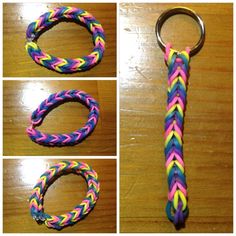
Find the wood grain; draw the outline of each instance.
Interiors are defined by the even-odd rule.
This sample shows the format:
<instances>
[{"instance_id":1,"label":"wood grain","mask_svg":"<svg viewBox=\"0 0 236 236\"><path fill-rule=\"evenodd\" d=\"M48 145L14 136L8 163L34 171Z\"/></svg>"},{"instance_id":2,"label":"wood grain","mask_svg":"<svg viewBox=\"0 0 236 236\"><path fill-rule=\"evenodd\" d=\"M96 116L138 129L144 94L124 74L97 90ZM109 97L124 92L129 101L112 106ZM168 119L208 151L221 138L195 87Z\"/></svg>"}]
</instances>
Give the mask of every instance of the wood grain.
<instances>
[{"instance_id":1,"label":"wood grain","mask_svg":"<svg viewBox=\"0 0 236 236\"><path fill-rule=\"evenodd\" d=\"M164 63L163 54L157 43L155 33L155 26L158 16L165 10L177 4L120 4L120 43L121 47L120 56L120 77L121 153L121 202L120 206L121 226L121 232L177 232L173 225L168 220L165 213L165 207L167 200L167 179L164 164L164 122L167 92L167 69ZM184 140L184 151L189 201L190 214L185 227L180 232L233 232L233 170L232 151L233 123L232 110L233 98L232 94L233 88L233 4L181 4L194 10L201 15L206 25L206 41L201 51L191 59L190 66L191 66L187 100L188 101L185 119ZM178 15L169 20L163 28L163 39L171 41L176 49L180 49L193 44L198 38L198 28L190 18Z\"/></svg>"},{"instance_id":2,"label":"wood grain","mask_svg":"<svg viewBox=\"0 0 236 236\"><path fill-rule=\"evenodd\" d=\"M47 156L56 155L76 155L103 155L116 156L116 81L112 80L102 80L96 81L92 80L86 81L41 81L37 80L21 81L10 81L5 80L3 83L3 154L8 156L15 155L19 156L26 155L43 155ZM31 114L40 104L43 100L47 98L50 94L67 89L77 89L85 91L97 100L100 106L100 114L98 123L93 133L79 145L64 147L47 147L39 145L31 141L25 131L29 124L29 118ZM76 102L66 103L56 108L49 113L42 124L38 129L44 132L51 133L69 133L81 127L85 124L89 112L87 108L81 104Z\"/></svg>"},{"instance_id":3,"label":"wood grain","mask_svg":"<svg viewBox=\"0 0 236 236\"><path fill-rule=\"evenodd\" d=\"M3 3L3 75L7 77L51 77L68 76L99 77L116 77L116 3L28 3ZM102 25L104 29L106 37L106 48L104 56L100 64L88 71L66 75L55 72L38 65L31 59L25 49L25 37L26 30L29 24L37 19L41 15L50 9L60 6L71 6L83 9L91 13ZM63 22L42 34L38 40L38 44L43 51L51 54L57 57L68 58L75 58L88 55L92 51L93 47L91 34L84 28L74 23L69 23Z\"/></svg>"},{"instance_id":4,"label":"wood grain","mask_svg":"<svg viewBox=\"0 0 236 236\"><path fill-rule=\"evenodd\" d=\"M107 160L103 159L78 159L90 165L98 174L101 186L100 196L95 207L84 220L77 223L71 227L67 227L60 231L49 229L44 225L38 225L32 218L29 211L29 206L28 199L34 186L42 173L50 166L61 161L53 159L3 159L3 233L10 233L77 233L112 233L116 232L116 160L112 159ZM44 199L44 208L46 213L53 215L63 214L71 210L82 201L86 194L87 188L85 180L77 175L70 174L57 179L49 188Z\"/></svg>"}]
</instances>

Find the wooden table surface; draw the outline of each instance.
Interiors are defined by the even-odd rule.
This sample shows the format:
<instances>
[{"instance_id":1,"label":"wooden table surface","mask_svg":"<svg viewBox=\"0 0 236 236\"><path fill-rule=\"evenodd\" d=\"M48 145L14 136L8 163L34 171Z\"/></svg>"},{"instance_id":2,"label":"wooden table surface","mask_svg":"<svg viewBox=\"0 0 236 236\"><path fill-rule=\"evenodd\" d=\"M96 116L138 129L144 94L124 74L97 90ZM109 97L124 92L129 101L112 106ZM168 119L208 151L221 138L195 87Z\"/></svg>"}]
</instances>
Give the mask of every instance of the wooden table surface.
<instances>
[{"instance_id":1,"label":"wooden table surface","mask_svg":"<svg viewBox=\"0 0 236 236\"><path fill-rule=\"evenodd\" d=\"M86 155L116 156L116 80L102 80L96 81L92 80L86 81L55 81L27 80L17 81L5 80L3 83L3 155L14 155L18 156L25 155L44 155L48 156L55 155L72 155L76 156L81 155ZM100 114L97 126L91 135L78 145L65 147L47 147L39 145L31 141L25 131L29 124L29 118L31 114L40 104L43 100L47 98L50 94L67 89L77 89L85 91L97 100L100 106ZM86 123L89 110L83 105L76 102L70 102L57 107L48 114L40 127L37 127L38 130L49 133L68 133L82 127Z\"/></svg>"},{"instance_id":2,"label":"wooden table surface","mask_svg":"<svg viewBox=\"0 0 236 236\"><path fill-rule=\"evenodd\" d=\"M89 77L116 77L116 4L112 3L28 3L3 3L3 75L7 77L45 77L74 76L78 77L82 76ZM38 65L34 62L25 50L26 30L29 24L37 19L41 15L51 9L60 6L71 6L83 9L92 14L102 25L104 29L106 38L106 48L104 56L100 64L88 71L66 75L55 72ZM88 55L93 49L92 37L86 28L76 25L78 24L62 22L41 35L38 41L38 44L43 51L58 57L67 58L75 58Z\"/></svg>"},{"instance_id":3,"label":"wooden table surface","mask_svg":"<svg viewBox=\"0 0 236 236\"><path fill-rule=\"evenodd\" d=\"M31 218L28 199L34 186L42 173L49 167L61 161L62 160L50 159L3 159L3 232L6 233L55 233L59 232L63 233L67 233L71 232L76 233L109 233L116 232L116 159L111 159L107 160L103 159L87 159L89 160L80 159L77 161L83 161L90 165L98 174L101 186L99 198L95 207L84 220L78 222L71 227L67 227L60 231L49 229L44 225L39 225ZM79 176L70 174L61 177L54 182L49 188L44 199L44 208L46 213L53 215L58 215L68 212L81 202L85 196L87 191L87 186L85 180Z\"/></svg>"},{"instance_id":4,"label":"wooden table surface","mask_svg":"<svg viewBox=\"0 0 236 236\"><path fill-rule=\"evenodd\" d=\"M164 63L163 54L157 43L155 33L155 26L158 16L165 10L177 4L121 4L120 13L120 58L120 69L121 145L121 208L121 232L176 232L175 228L168 220L165 213L165 207L167 200L167 179L164 164L164 122L167 92L167 69ZM233 99L232 95L233 87L233 43L232 39L233 25L233 4L181 4L194 10L202 16L206 26L206 41L201 51L191 59L190 66L191 66L187 100L188 101L185 119L184 138L184 152L188 189L190 214L186 223L186 227L178 232L233 232L233 164L232 159ZM178 50L197 41L198 29L191 18L184 16L176 15L167 22L163 29L163 37L166 41L170 40Z\"/></svg>"}]
</instances>

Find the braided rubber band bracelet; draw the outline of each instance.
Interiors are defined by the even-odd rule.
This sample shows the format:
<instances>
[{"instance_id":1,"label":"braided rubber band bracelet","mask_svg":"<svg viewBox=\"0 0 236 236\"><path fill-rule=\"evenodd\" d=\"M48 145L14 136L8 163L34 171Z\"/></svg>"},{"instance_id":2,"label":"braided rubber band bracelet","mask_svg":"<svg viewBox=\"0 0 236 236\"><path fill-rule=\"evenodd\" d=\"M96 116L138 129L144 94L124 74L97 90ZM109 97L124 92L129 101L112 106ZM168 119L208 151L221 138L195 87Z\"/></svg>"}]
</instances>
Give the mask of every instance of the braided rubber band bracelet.
<instances>
[{"instance_id":1,"label":"braided rubber band bracelet","mask_svg":"<svg viewBox=\"0 0 236 236\"><path fill-rule=\"evenodd\" d=\"M180 7L176 7L163 12L157 21L156 30L157 39L160 46L165 52L165 61L168 68L168 88L167 111L165 119L165 147L166 167L167 171L169 192L168 195L168 202L166 208L167 218L178 228L184 226L186 217L187 218L189 211L187 204L187 188L183 157L183 129L184 115L186 107L187 84L187 80L189 76L189 65L190 55L193 55L197 53L203 45L205 37L205 28L202 19L194 12L188 8ZM194 18L198 23L200 27L201 35L200 39L196 45L192 48L187 47L185 51L179 52L171 48L171 44L165 44L160 36L161 28L166 19L175 14L186 14Z\"/></svg>"},{"instance_id":2,"label":"braided rubber band bracelet","mask_svg":"<svg viewBox=\"0 0 236 236\"><path fill-rule=\"evenodd\" d=\"M31 125L26 130L27 133L31 140L39 144L47 146L71 146L79 143L85 139L86 137L90 135L95 128L98 121L99 113L99 107L97 101L89 95L82 91L76 90L65 90L51 95L39 105L39 107L32 113L31 118ZM88 121L86 122L85 126L71 133L67 134L46 134L39 131L34 128L40 125L45 117L49 112L51 110L57 106L61 104L70 101L76 101L81 103L88 107L89 109Z\"/></svg>"},{"instance_id":3,"label":"braided rubber band bracelet","mask_svg":"<svg viewBox=\"0 0 236 236\"><path fill-rule=\"evenodd\" d=\"M172 49L170 44L167 43L165 59L169 70L168 81L168 100L167 111L165 121L165 148L166 164L169 188L168 201L169 199L166 209L168 217L175 225L183 225L185 219L188 215L187 198L187 189L183 158L183 145L182 141L183 123L186 100L186 90L189 67L189 48L188 48L180 53ZM175 213L174 218L172 215L172 208Z\"/></svg>"},{"instance_id":4,"label":"braided rubber band bracelet","mask_svg":"<svg viewBox=\"0 0 236 236\"><path fill-rule=\"evenodd\" d=\"M29 24L26 33L26 37L27 41L25 47L31 57L36 63L45 67L52 70L62 73L71 73L79 71L84 71L88 70L93 67L101 61L105 48L105 40L104 31L101 24L89 13L81 9L76 8L72 7L60 7L52 10L42 15L35 21ZM46 53L42 52L37 43L37 39L43 32L51 27L61 21L73 21L81 24L85 26L92 35L94 47L93 51L87 56L82 57L73 59L63 58L56 57Z\"/></svg>"},{"instance_id":5,"label":"braided rubber band bracelet","mask_svg":"<svg viewBox=\"0 0 236 236\"><path fill-rule=\"evenodd\" d=\"M36 222L40 224L44 223L47 227L52 228L59 230L67 226L75 224L77 222L87 215L94 207L99 196L100 186L98 179L97 173L89 166L86 163L73 161L63 161L49 168L45 173L41 175L37 183L34 187L31 195L29 199L30 205L30 211L31 215ZM44 196L48 187L59 177L68 173L75 173L84 177L87 183L88 187L86 196L83 201L72 210L68 213L62 215L54 216L49 215L46 213L44 213L44 209L43 204Z\"/></svg>"}]
</instances>

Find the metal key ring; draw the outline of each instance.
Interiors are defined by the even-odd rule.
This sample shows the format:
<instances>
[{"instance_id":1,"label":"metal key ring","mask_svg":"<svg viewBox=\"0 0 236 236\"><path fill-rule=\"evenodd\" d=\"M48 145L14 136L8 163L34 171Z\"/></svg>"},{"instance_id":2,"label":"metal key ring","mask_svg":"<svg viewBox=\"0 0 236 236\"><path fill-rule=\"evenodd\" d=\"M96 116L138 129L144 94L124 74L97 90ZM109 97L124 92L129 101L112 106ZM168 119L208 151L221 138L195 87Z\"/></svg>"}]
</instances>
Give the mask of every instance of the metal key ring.
<instances>
[{"instance_id":1,"label":"metal key ring","mask_svg":"<svg viewBox=\"0 0 236 236\"><path fill-rule=\"evenodd\" d=\"M162 39L161 36L161 29L165 21L172 16L178 14L183 14L187 15L191 17L198 23L200 30L200 38L196 45L191 48L190 55L191 56L195 55L201 48L203 46L205 38L205 28L204 23L202 19L197 13L190 9L185 7L174 7L163 12L158 19L156 23L156 34L158 43L162 50L165 51L166 45Z\"/></svg>"}]
</instances>

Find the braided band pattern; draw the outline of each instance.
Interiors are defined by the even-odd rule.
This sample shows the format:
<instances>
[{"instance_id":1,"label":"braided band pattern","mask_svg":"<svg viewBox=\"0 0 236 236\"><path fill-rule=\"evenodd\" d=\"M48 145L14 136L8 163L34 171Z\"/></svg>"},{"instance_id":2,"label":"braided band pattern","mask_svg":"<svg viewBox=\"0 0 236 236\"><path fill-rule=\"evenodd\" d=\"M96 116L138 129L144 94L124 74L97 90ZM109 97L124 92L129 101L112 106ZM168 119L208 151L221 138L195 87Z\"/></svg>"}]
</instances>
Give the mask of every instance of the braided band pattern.
<instances>
[{"instance_id":1,"label":"braided band pattern","mask_svg":"<svg viewBox=\"0 0 236 236\"><path fill-rule=\"evenodd\" d=\"M186 89L189 70L189 55L190 49L186 47L186 51L178 52L172 49L169 43L166 48L165 60L168 67L168 90L167 111L165 119L165 152L168 181L169 190L168 199L166 210L169 220L173 222L176 227L183 225L188 214L187 197L187 189L183 158L183 140L182 142L184 114L186 103Z\"/></svg>"},{"instance_id":2,"label":"braided band pattern","mask_svg":"<svg viewBox=\"0 0 236 236\"><path fill-rule=\"evenodd\" d=\"M47 146L66 146L73 145L77 144L86 138L90 134L91 134L95 127L98 121L99 113L99 107L97 101L89 95L82 91L76 90L63 90L63 91L50 95L47 99L42 102L36 110L32 113L31 120L31 126L26 129L26 131L31 140L39 144ZM85 126L71 133L67 134L46 134L39 131L34 128L40 125L47 114L50 110L63 103L69 101L77 101L82 103L86 105L89 109L88 121L86 122Z\"/></svg>"},{"instance_id":3,"label":"braided band pattern","mask_svg":"<svg viewBox=\"0 0 236 236\"><path fill-rule=\"evenodd\" d=\"M80 71L85 71L91 68L100 62L102 58L105 48L105 38L104 31L101 24L89 13L81 9L76 8L72 7L60 7L52 10L42 15L35 21L30 24L27 29L26 34L27 41L25 47L32 59L37 63L49 69L62 73L70 73ZM73 59L63 58L56 57L46 53L42 52L38 45L37 46L36 40L42 32L62 20L70 20L81 23L92 33L94 48L92 52L87 56L82 57Z\"/></svg>"},{"instance_id":4,"label":"braided band pattern","mask_svg":"<svg viewBox=\"0 0 236 236\"><path fill-rule=\"evenodd\" d=\"M31 195L29 199L30 205L30 212L33 218L39 223L44 223L47 227L52 228L59 230L66 226L72 225L79 221L93 209L99 196L100 185L97 174L92 168L85 163L81 162L71 161L63 161L49 168L45 173L41 175L37 183L34 187ZM61 215L55 216L51 216L45 213L44 214L44 210L43 203L44 195L49 185L55 181L55 177L58 177L69 172L72 172L80 175L84 177L86 181L88 186L88 190L86 196L83 201L72 210L68 213Z\"/></svg>"}]
</instances>

